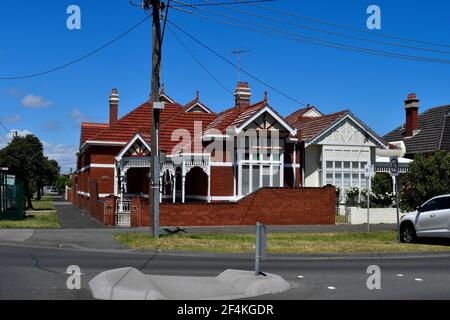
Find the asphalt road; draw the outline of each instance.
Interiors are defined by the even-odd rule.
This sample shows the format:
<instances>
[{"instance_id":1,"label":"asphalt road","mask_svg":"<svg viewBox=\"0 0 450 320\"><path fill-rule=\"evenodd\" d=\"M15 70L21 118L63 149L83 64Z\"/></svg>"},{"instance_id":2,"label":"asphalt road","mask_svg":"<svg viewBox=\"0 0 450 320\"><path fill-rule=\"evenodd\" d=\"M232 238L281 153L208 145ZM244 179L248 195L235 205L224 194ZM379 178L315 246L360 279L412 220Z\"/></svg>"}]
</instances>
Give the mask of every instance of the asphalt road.
<instances>
[{"instance_id":1,"label":"asphalt road","mask_svg":"<svg viewBox=\"0 0 450 320\"><path fill-rule=\"evenodd\" d=\"M87 282L95 276L105 270L123 267L134 267L148 274L208 276L216 276L226 269L252 270L254 262L250 256L199 256L127 253L123 252L93 252L59 249L35 248L16 246L0 245L0 299L92 299ZM423 257L355 258L324 259L278 258L270 259L263 263L263 271L281 275L291 283L292 289L282 294L260 297L260 299L432 299L450 299L450 255L437 254ZM68 276L64 273L69 265L79 265L82 273L82 290L67 290L66 283ZM366 270L369 265L378 265L381 269L381 290L369 290L366 285L367 277Z\"/></svg>"}]
</instances>

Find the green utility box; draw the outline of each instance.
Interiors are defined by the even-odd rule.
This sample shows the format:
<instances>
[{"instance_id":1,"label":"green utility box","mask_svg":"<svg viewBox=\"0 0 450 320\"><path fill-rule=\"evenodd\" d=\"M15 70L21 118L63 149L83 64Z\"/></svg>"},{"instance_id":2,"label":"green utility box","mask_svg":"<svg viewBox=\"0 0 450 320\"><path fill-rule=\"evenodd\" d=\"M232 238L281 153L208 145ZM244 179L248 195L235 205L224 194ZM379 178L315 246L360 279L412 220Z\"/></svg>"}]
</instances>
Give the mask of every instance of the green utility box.
<instances>
[{"instance_id":1,"label":"green utility box","mask_svg":"<svg viewBox=\"0 0 450 320\"><path fill-rule=\"evenodd\" d=\"M25 218L25 206L24 183L23 175L17 172L12 171L6 168L0 168L0 220L21 220Z\"/></svg>"}]
</instances>

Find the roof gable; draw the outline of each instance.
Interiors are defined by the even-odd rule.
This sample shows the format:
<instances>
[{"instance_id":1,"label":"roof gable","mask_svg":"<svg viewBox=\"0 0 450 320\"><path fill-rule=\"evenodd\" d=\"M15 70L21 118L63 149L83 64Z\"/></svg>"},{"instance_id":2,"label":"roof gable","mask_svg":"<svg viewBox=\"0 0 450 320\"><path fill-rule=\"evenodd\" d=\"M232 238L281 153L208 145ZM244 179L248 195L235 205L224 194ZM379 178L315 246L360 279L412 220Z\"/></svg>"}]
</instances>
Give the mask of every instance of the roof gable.
<instances>
[{"instance_id":1,"label":"roof gable","mask_svg":"<svg viewBox=\"0 0 450 320\"><path fill-rule=\"evenodd\" d=\"M151 148L145 140L140 134L136 134L125 147L124 147L116 158L118 160L120 160L124 157L146 157L150 156L151 152Z\"/></svg>"}]
</instances>

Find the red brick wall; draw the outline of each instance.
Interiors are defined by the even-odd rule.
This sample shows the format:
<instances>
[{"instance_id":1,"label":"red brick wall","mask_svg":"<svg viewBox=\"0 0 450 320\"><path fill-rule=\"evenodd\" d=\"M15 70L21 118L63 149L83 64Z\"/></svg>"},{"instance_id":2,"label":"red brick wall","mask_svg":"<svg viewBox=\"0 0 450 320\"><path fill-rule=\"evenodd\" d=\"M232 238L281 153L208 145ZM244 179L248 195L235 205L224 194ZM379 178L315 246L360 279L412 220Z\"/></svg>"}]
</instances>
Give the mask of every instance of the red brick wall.
<instances>
[{"instance_id":1,"label":"red brick wall","mask_svg":"<svg viewBox=\"0 0 450 320\"><path fill-rule=\"evenodd\" d=\"M331 225L335 223L335 188L328 186L323 188L298 188L294 189L278 188L266 188L250 195L238 203L219 203L161 204L160 211L160 226L220 226L253 225L260 222L270 225L309 225L320 224ZM148 226L148 202L144 199L133 200L132 215L133 226Z\"/></svg>"},{"instance_id":2,"label":"red brick wall","mask_svg":"<svg viewBox=\"0 0 450 320\"><path fill-rule=\"evenodd\" d=\"M211 196L234 196L234 167L211 167Z\"/></svg>"},{"instance_id":3,"label":"red brick wall","mask_svg":"<svg viewBox=\"0 0 450 320\"><path fill-rule=\"evenodd\" d=\"M99 193L104 194L114 194L114 169L112 168L90 168L89 172L90 174L89 178L91 179L95 179L97 181L98 185L98 189Z\"/></svg>"}]
</instances>

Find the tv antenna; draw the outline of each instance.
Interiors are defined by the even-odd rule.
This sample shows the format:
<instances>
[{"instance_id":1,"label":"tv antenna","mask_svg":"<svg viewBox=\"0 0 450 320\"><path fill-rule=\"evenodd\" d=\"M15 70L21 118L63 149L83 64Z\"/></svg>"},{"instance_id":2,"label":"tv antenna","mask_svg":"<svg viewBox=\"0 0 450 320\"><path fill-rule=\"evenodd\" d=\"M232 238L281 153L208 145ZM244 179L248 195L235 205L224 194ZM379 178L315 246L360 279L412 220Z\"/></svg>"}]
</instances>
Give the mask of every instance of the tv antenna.
<instances>
[{"instance_id":1,"label":"tv antenna","mask_svg":"<svg viewBox=\"0 0 450 320\"><path fill-rule=\"evenodd\" d=\"M238 75L238 82L242 81L241 80L241 56L242 54L251 52L251 50L247 49L237 49L233 51L232 50L232 55L233 54L237 56L237 63L238 69L237 67Z\"/></svg>"}]
</instances>

